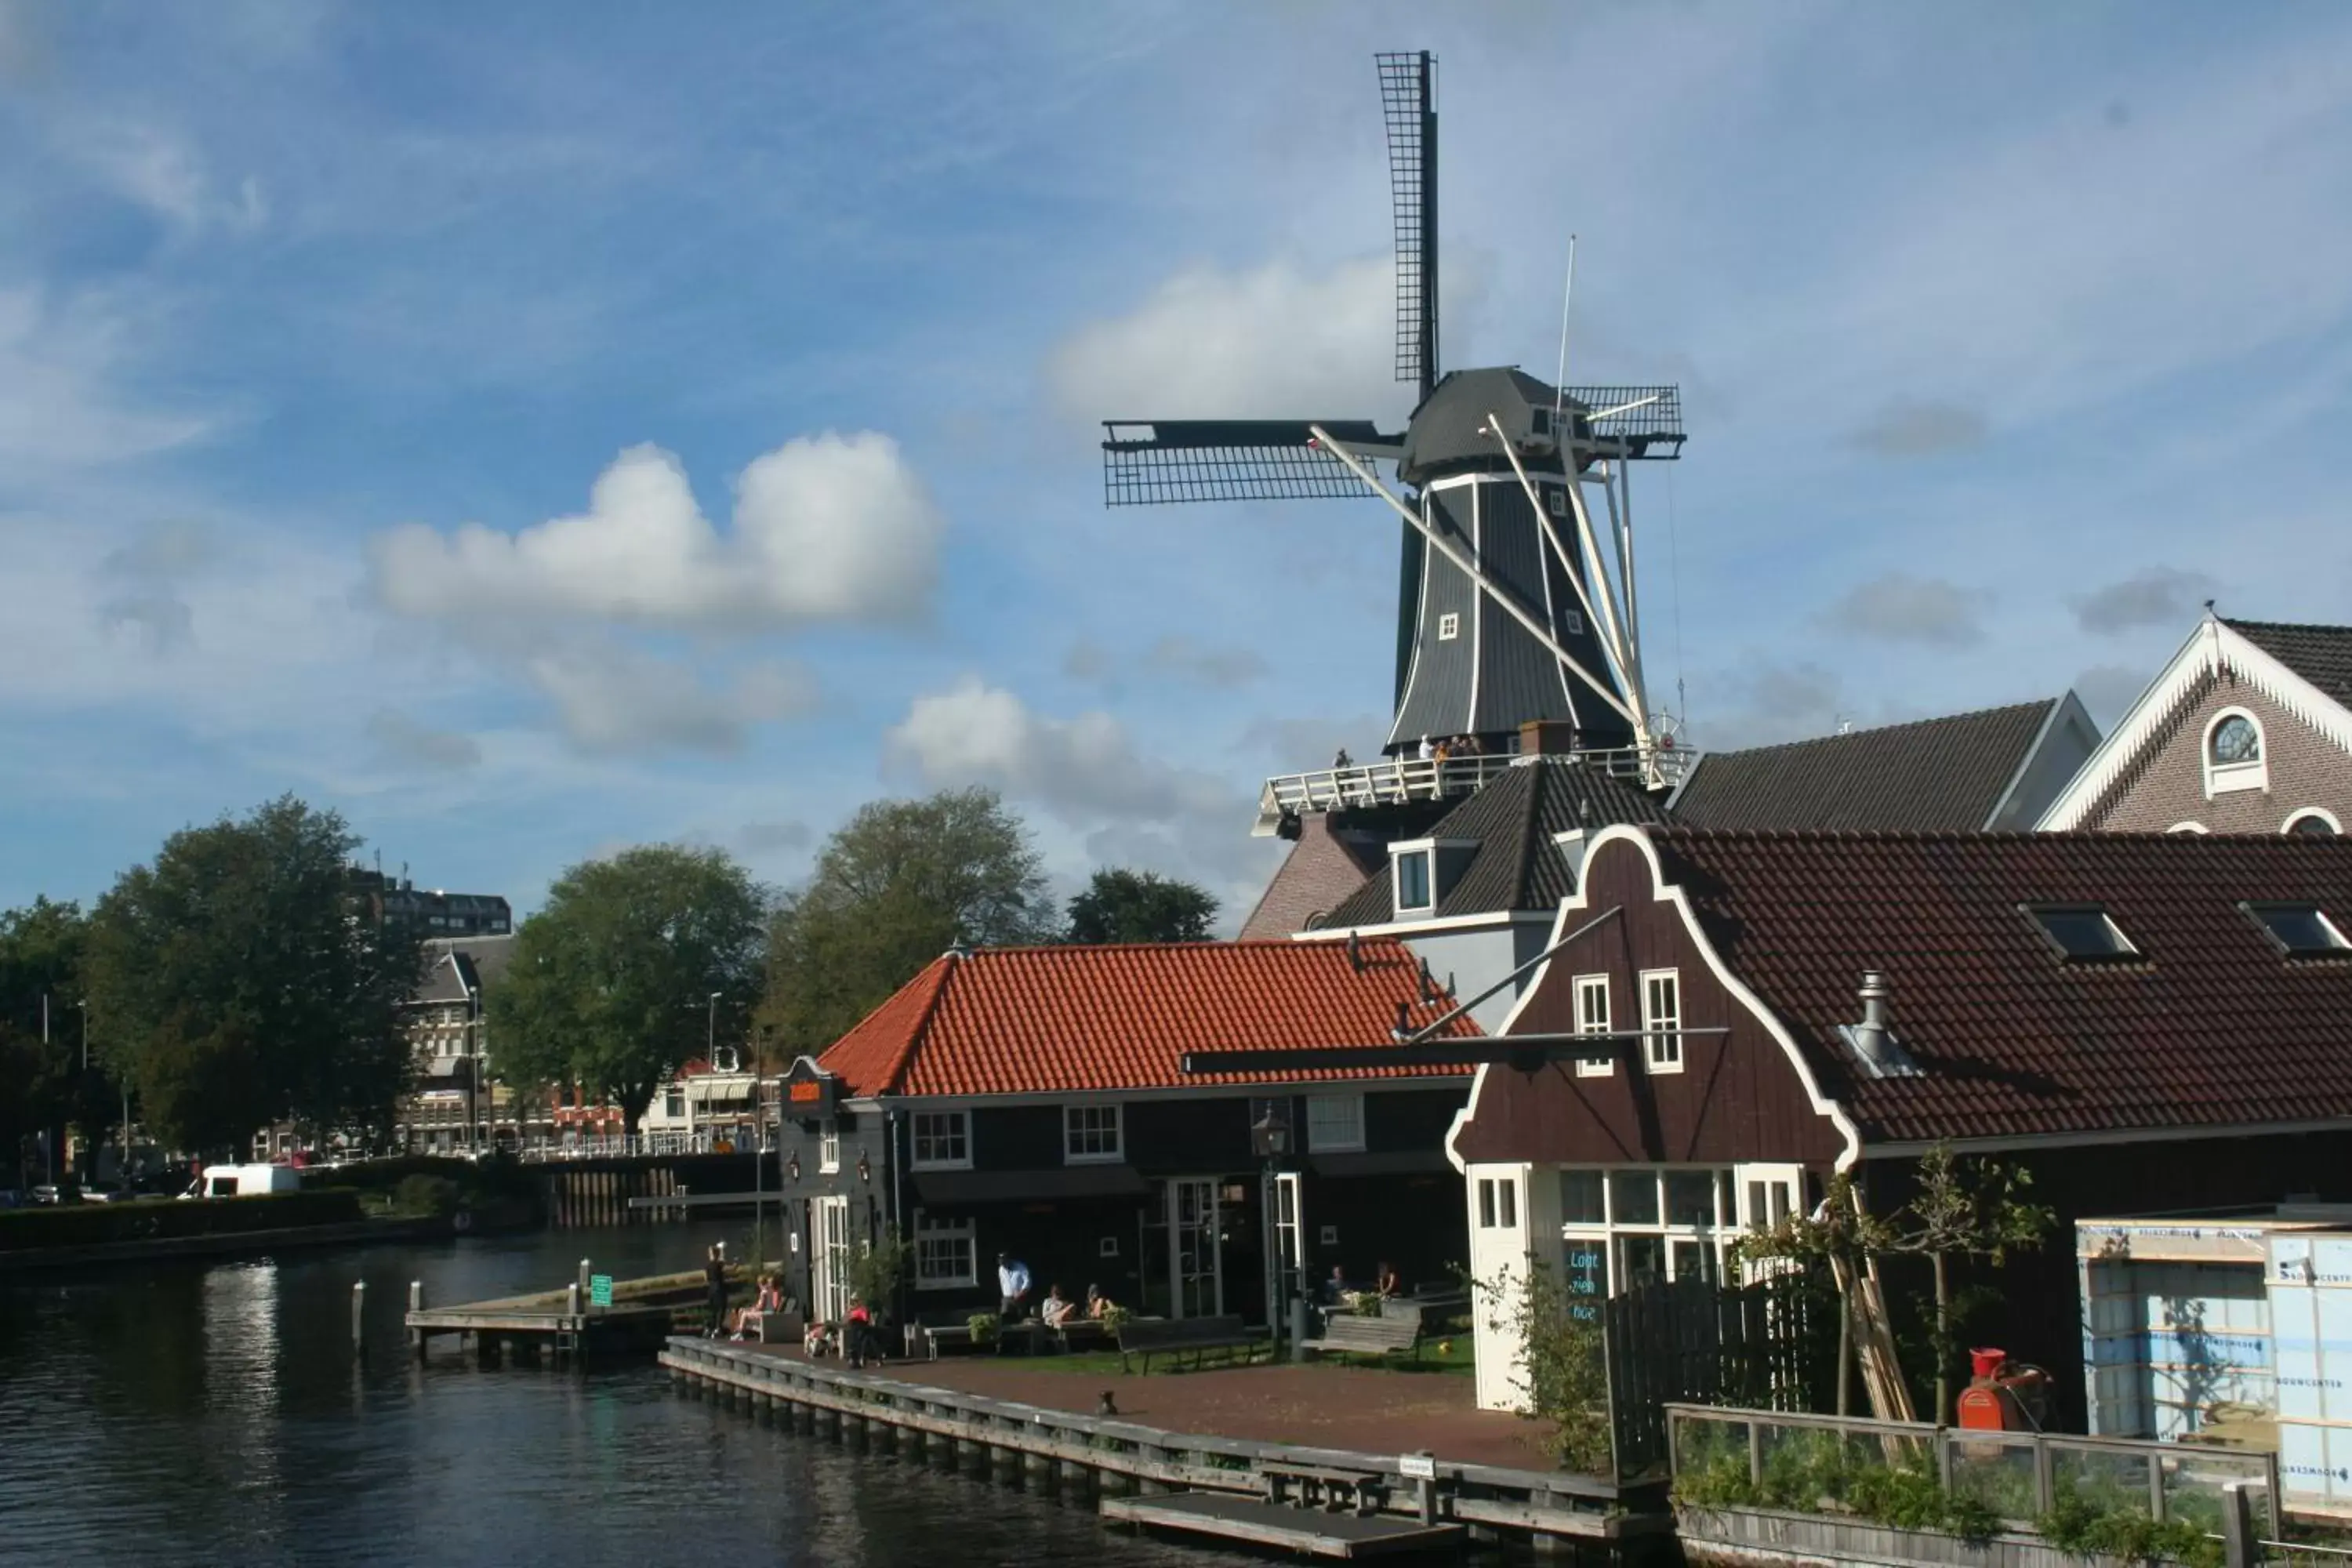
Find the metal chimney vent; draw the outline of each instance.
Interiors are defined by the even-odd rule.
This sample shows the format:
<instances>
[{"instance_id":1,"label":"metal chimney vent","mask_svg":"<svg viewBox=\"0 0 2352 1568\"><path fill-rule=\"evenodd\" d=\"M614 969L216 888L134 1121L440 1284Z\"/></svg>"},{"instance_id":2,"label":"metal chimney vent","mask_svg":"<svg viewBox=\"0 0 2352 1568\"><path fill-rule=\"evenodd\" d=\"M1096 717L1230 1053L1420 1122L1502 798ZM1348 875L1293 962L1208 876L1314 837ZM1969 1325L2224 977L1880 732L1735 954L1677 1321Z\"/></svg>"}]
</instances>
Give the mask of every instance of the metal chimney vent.
<instances>
[{"instance_id":1,"label":"metal chimney vent","mask_svg":"<svg viewBox=\"0 0 2352 1568\"><path fill-rule=\"evenodd\" d=\"M1916 1076L1919 1070L1896 1040L1889 1025L1887 1005L1892 994L1882 973L1874 971L1864 973L1858 994L1863 1011L1861 1023L1838 1027L1864 1073L1874 1078Z\"/></svg>"}]
</instances>

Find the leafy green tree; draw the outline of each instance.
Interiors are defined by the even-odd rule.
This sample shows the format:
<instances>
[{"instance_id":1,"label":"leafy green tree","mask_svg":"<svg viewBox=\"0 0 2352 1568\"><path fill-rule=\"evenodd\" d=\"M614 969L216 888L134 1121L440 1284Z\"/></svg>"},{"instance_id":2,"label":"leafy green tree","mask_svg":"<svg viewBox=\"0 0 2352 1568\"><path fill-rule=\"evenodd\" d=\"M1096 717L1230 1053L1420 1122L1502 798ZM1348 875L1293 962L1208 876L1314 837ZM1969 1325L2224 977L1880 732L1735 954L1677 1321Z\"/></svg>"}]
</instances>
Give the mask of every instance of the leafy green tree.
<instances>
[{"instance_id":1,"label":"leafy green tree","mask_svg":"<svg viewBox=\"0 0 2352 1568\"><path fill-rule=\"evenodd\" d=\"M77 904L39 899L25 908L0 912L0 1150L14 1155L23 1144L29 1169L47 1173L35 1139L46 1132L50 1152L61 1155L68 1123L100 1132L118 1119L120 1099L107 1089L101 1073L82 1066L81 961L88 920ZM0 1183L14 1182L16 1172L0 1172Z\"/></svg>"},{"instance_id":2,"label":"leafy green tree","mask_svg":"<svg viewBox=\"0 0 2352 1568\"><path fill-rule=\"evenodd\" d=\"M521 923L505 977L488 994L488 1050L491 1069L509 1083L578 1083L621 1106L634 1132L654 1095L685 1061L702 1055L709 1039L740 1042L759 981L760 956L769 912L769 896L740 865L721 850L656 844L572 867L552 886L544 908Z\"/></svg>"},{"instance_id":3,"label":"leafy green tree","mask_svg":"<svg viewBox=\"0 0 2352 1568\"><path fill-rule=\"evenodd\" d=\"M1087 888L1069 900L1067 942L1084 944L1120 942L1184 942L1207 941L1219 906L1216 899L1197 885L1150 872L1107 868L1095 872Z\"/></svg>"},{"instance_id":4,"label":"leafy green tree","mask_svg":"<svg viewBox=\"0 0 2352 1568\"><path fill-rule=\"evenodd\" d=\"M239 818L182 830L168 838L152 862L124 872L90 915L84 973L92 1049L112 1080L135 1089L144 1123L168 1143L194 1151L241 1146L257 1127L284 1118L314 1134L343 1130L369 1137L388 1130L395 1102L411 1079L414 1061L401 1011L420 979L420 948L415 932L373 921L353 890L349 867L361 842L336 812L317 810L289 795Z\"/></svg>"},{"instance_id":5,"label":"leafy green tree","mask_svg":"<svg viewBox=\"0 0 2352 1568\"><path fill-rule=\"evenodd\" d=\"M1052 942L1059 933L1041 863L1024 825L988 789L946 792L920 800L869 803L827 841L809 884L783 902L772 927L761 1020L782 1048L796 1055L822 1050L951 945L1002 946Z\"/></svg>"}]
</instances>

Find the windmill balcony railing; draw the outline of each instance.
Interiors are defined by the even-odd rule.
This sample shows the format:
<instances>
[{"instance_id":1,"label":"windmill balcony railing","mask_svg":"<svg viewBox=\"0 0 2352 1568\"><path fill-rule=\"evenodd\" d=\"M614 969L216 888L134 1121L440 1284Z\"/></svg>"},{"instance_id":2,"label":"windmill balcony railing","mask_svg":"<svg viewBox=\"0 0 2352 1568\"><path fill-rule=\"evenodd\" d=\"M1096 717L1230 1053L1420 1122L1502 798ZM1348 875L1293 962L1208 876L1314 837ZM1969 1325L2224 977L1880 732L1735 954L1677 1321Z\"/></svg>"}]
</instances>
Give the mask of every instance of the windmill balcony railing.
<instances>
[{"instance_id":1,"label":"windmill balcony railing","mask_svg":"<svg viewBox=\"0 0 2352 1568\"><path fill-rule=\"evenodd\" d=\"M1403 757L1272 777L1263 785L1255 836L1272 836L1286 816L1467 796L1508 767L1538 761L1532 754L1484 753L1442 760ZM1665 787L1679 783L1693 754L1669 746L1586 751L1570 753L1575 762L1645 787Z\"/></svg>"}]
</instances>

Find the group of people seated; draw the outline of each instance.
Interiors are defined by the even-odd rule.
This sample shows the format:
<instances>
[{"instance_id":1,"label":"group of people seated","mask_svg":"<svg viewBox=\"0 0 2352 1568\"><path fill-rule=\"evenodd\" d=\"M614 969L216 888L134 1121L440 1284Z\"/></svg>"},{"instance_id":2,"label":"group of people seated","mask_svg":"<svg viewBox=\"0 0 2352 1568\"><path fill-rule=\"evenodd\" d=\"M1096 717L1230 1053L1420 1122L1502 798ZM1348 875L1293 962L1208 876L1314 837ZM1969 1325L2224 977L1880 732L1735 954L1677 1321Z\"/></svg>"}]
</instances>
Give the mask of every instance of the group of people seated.
<instances>
[{"instance_id":1,"label":"group of people seated","mask_svg":"<svg viewBox=\"0 0 2352 1568\"><path fill-rule=\"evenodd\" d=\"M1323 1288L1323 1304L1327 1307L1354 1307L1365 1296L1389 1300L1404 1294L1402 1279L1390 1263L1384 1261L1378 1264L1373 1284L1368 1287L1354 1284L1348 1278L1345 1266L1335 1264Z\"/></svg>"},{"instance_id":2,"label":"group of people seated","mask_svg":"<svg viewBox=\"0 0 2352 1568\"><path fill-rule=\"evenodd\" d=\"M730 1321L730 1339L738 1342L757 1338L761 1319L768 1313L785 1310L781 1282L772 1273L761 1278L754 1302L736 1310Z\"/></svg>"},{"instance_id":3,"label":"group of people seated","mask_svg":"<svg viewBox=\"0 0 2352 1568\"><path fill-rule=\"evenodd\" d=\"M1098 1285L1089 1284L1083 1303L1065 1297L1060 1285L1050 1286L1046 1299L1040 1304L1039 1318L1049 1328L1060 1328L1075 1321L1100 1321L1113 1307L1112 1301Z\"/></svg>"},{"instance_id":4,"label":"group of people seated","mask_svg":"<svg viewBox=\"0 0 2352 1568\"><path fill-rule=\"evenodd\" d=\"M803 1351L812 1360L837 1355L854 1368L884 1360L875 1316L861 1296L854 1294L849 1299L843 1321L836 1323L812 1321L803 1332Z\"/></svg>"}]
</instances>

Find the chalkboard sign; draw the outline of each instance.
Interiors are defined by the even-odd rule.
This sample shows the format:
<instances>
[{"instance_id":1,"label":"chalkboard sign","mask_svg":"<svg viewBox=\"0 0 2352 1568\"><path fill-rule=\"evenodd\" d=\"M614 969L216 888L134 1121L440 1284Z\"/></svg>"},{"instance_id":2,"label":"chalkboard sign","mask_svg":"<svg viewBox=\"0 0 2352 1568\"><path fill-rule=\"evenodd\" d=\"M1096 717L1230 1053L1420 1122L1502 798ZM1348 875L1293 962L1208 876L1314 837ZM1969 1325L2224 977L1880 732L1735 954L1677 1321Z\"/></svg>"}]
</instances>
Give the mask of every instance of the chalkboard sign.
<instances>
[{"instance_id":1,"label":"chalkboard sign","mask_svg":"<svg viewBox=\"0 0 2352 1568\"><path fill-rule=\"evenodd\" d=\"M600 1308L610 1308L613 1304L613 1279L610 1275L597 1274L591 1277L590 1285L590 1300L592 1305Z\"/></svg>"}]
</instances>

